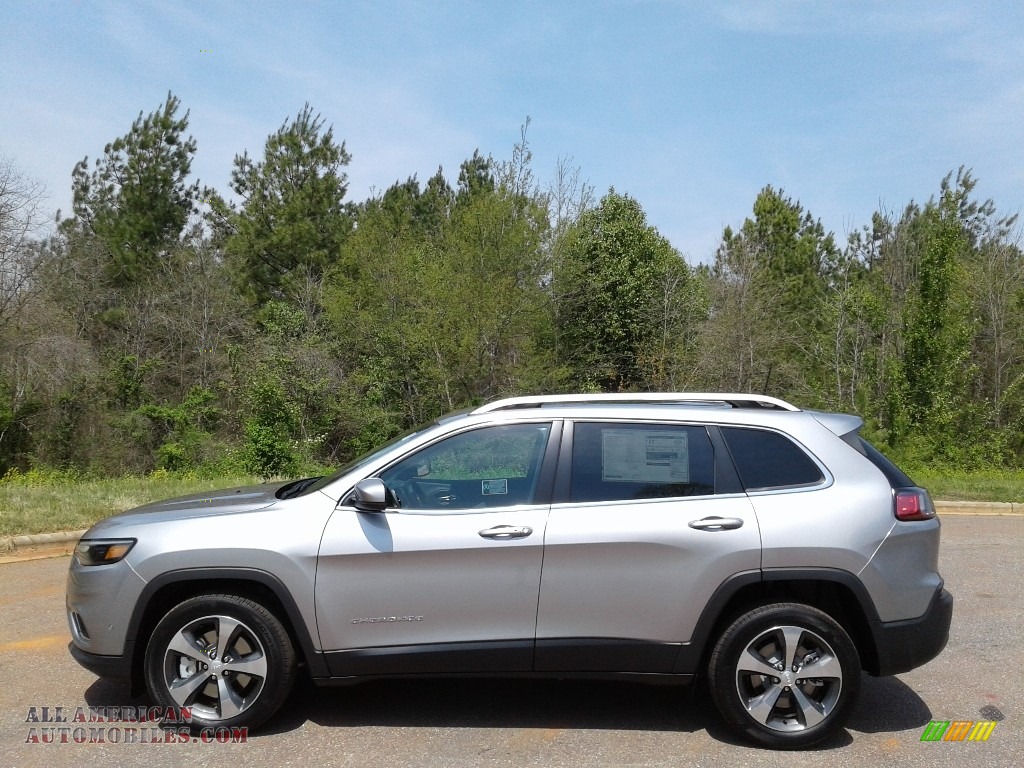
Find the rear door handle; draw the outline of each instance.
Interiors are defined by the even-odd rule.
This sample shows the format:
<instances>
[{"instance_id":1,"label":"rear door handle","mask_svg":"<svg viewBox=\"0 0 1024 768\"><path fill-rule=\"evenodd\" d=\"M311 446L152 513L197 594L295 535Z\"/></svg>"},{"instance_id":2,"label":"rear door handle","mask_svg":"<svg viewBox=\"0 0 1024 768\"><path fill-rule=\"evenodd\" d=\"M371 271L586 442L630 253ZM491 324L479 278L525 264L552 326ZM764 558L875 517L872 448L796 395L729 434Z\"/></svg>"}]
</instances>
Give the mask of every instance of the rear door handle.
<instances>
[{"instance_id":1,"label":"rear door handle","mask_svg":"<svg viewBox=\"0 0 1024 768\"><path fill-rule=\"evenodd\" d=\"M743 520L739 518L725 518L714 516L691 521L688 524L691 528L699 530L713 531L728 530L740 528L743 524Z\"/></svg>"},{"instance_id":2,"label":"rear door handle","mask_svg":"<svg viewBox=\"0 0 1024 768\"><path fill-rule=\"evenodd\" d=\"M527 526L521 526L501 525L479 531L479 535L484 538L504 540L505 539L524 538L532 535L533 529Z\"/></svg>"}]
</instances>

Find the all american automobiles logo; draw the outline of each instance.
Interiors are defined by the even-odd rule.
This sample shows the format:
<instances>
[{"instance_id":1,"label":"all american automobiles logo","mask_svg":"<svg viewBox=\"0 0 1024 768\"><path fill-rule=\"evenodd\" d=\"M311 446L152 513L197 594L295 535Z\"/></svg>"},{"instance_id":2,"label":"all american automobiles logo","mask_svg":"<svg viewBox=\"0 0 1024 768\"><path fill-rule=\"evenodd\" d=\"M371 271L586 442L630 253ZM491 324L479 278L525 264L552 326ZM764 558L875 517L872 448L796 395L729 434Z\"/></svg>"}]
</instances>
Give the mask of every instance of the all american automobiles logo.
<instances>
[{"instance_id":1,"label":"all american automobiles logo","mask_svg":"<svg viewBox=\"0 0 1024 768\"><path fill-rule=\"evenodd\" d=\"M25 722L30 724L25 740L29 744L169 744L200 743L209 744L248 743L248 727L211 727L192 729L192 709L188 707L84 706L72 707L54 706L32 706L28 710Z\"/></svg>"},{"instance_id":2,"label":"all american automobiles logo","mask_svg":"<svg viewBox=\"0 0 1024 768\"><path fill-rule=\"evenodd\" d=\"M921 736L920 741L987 741L991 735L996 725L996 721L931 721L925 728Z\"/></svg>"}]
</instances>

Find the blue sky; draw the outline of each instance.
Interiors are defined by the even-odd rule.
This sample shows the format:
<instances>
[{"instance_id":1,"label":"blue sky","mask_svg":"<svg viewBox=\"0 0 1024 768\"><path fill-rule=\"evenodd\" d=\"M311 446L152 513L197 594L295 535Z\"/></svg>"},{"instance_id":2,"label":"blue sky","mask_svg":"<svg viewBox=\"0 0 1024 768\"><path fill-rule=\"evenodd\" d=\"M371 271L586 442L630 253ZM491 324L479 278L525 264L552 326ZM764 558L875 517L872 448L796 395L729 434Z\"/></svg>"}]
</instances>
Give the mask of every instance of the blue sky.
<instances>
[{"instance_id":1,"label":"blue sky","mask_svg":"<svg viewBox=\"0 0 1024 768\"><path fill-rule=\"evenodd\" d=\"M935 194L942 176L963 164L973 169L980 196L994 199L1001 213L1018 213L1024 204L1024 2L863 2L630 0L547 2L234 2L171 0L152 2L3 0L0 11L0 153L47 187L50 208L70 212L70 174L77 160L100 155L106 143L125 133L139 112L151 112L173 91L190 111L190 131L199 143L193 170L201 180L226 194L235 153L260 154L266 137L309 101L351 152L349 199L359 200L415 173L423 181L441 165L451 181L474 149L507 160L527 116L534 174L542 184L552 179L558 158L569 158L600 195L611 186L638 199L652 223L693 262L710 260L724 226L741 224L761 187L769 183L801 202L842 240L881 207L892 211Z\"/></svg>"}]
</instances>

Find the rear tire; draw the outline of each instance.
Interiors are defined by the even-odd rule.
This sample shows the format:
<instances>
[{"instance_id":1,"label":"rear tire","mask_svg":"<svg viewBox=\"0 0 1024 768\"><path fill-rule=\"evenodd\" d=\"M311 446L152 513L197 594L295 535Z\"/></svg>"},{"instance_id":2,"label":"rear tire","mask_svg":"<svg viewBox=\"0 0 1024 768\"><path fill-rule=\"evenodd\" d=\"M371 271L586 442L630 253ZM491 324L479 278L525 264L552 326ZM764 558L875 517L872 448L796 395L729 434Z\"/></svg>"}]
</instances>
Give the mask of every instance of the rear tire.
<instances>
[{"instance_id":1,"label":"rear tire","mask_svg":"<svg viewBox=\"0 0 1024 768\"><path fill-rule=\"evenodd\" d=\"M792 603L778 603L758 608L741 615L722 634L713 651L708 670L712 698L727 723L745 737L761 745L782 749L806 747L829 737L842 727L858 695L861 675L859 655L847 632L827 614L810 606Z\"/></svg>"}]
</instances>

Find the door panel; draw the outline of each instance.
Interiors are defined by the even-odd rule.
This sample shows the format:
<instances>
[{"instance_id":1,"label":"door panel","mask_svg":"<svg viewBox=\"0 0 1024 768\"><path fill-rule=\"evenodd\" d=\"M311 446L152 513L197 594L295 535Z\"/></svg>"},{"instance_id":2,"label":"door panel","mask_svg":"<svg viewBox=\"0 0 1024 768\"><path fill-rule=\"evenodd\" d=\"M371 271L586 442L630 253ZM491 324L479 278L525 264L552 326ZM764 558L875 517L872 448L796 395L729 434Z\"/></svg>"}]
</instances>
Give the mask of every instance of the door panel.
<instances>
[{"instance_id":1,"label":"door panel","mask_svg":"<svg viewBox=\"0 0 1024 768\"><path fill-rule=\"evenodd\" d=\"M526 671L531 665L548 503L560 424L527 422L462 430L402 457L378 473L396 507L383 513L361 513L350 507L340 507L329 521L321 544L315 597L318 627L323 648L335 675L356 674L370 667L381 674L431 666L427 645L432 647L443 671Z\"/></svg>"},{"instance_id":2,"label":"door panel","mask_svg":"<svg viewBox=\"0 0 1024 768\"><path fill-rule=\"evenodd\" d=\"M670 648L689 641L700 614L718 586L734 573L760 568L761 550L757 519L746 494L714 495L715 473L714 448L704 427L664 424L575 423L572 450L571 470L571 501L553 505L548 523L538 612L536 670L545 671L577 669L615 671L672 672L675 656ZM574 654L565 651L575 644L587 651ZM673 495L693 491L699 496Z\"/></svg>"},{"instance_id":3,"label":"door panel","mask_svg":"<svg viewBox=\"0 0 1024 768\"><path fill-rule=\"evenodd\" d=\"M565 668L548 667L541 641L549 639L590 638L660 644L676 644L688 641L700 614L717 587L734 573L760 567L760 537L751 505L745 496L676 500L553 506L548 524L538 617L537 670ZM741 528L702 530L689 527L688 522L713 516L743 520ZM660 656L664 668L643 670L671 672L673 658ZM596 659L589 661L592 669L600 662Z\"/></svg>"},{"instance_id":4,"label":"door panel","mask_svg":"<svg viewBox=\"0 0 1024 768\"><path fill-rule=\"evenodd\" d=\"M548 505L453 513L418 511L365 514L346 508L338 508L327 527L321 547L317 576L316 609L321 641L325 651L407 645L502 640L534 640L543 539L548 512ZM528 536L490 538L479 535L500 526L531 530ZM347 674L345 670L331 670L335 674Z\"/></svg>"}]
</instances>

